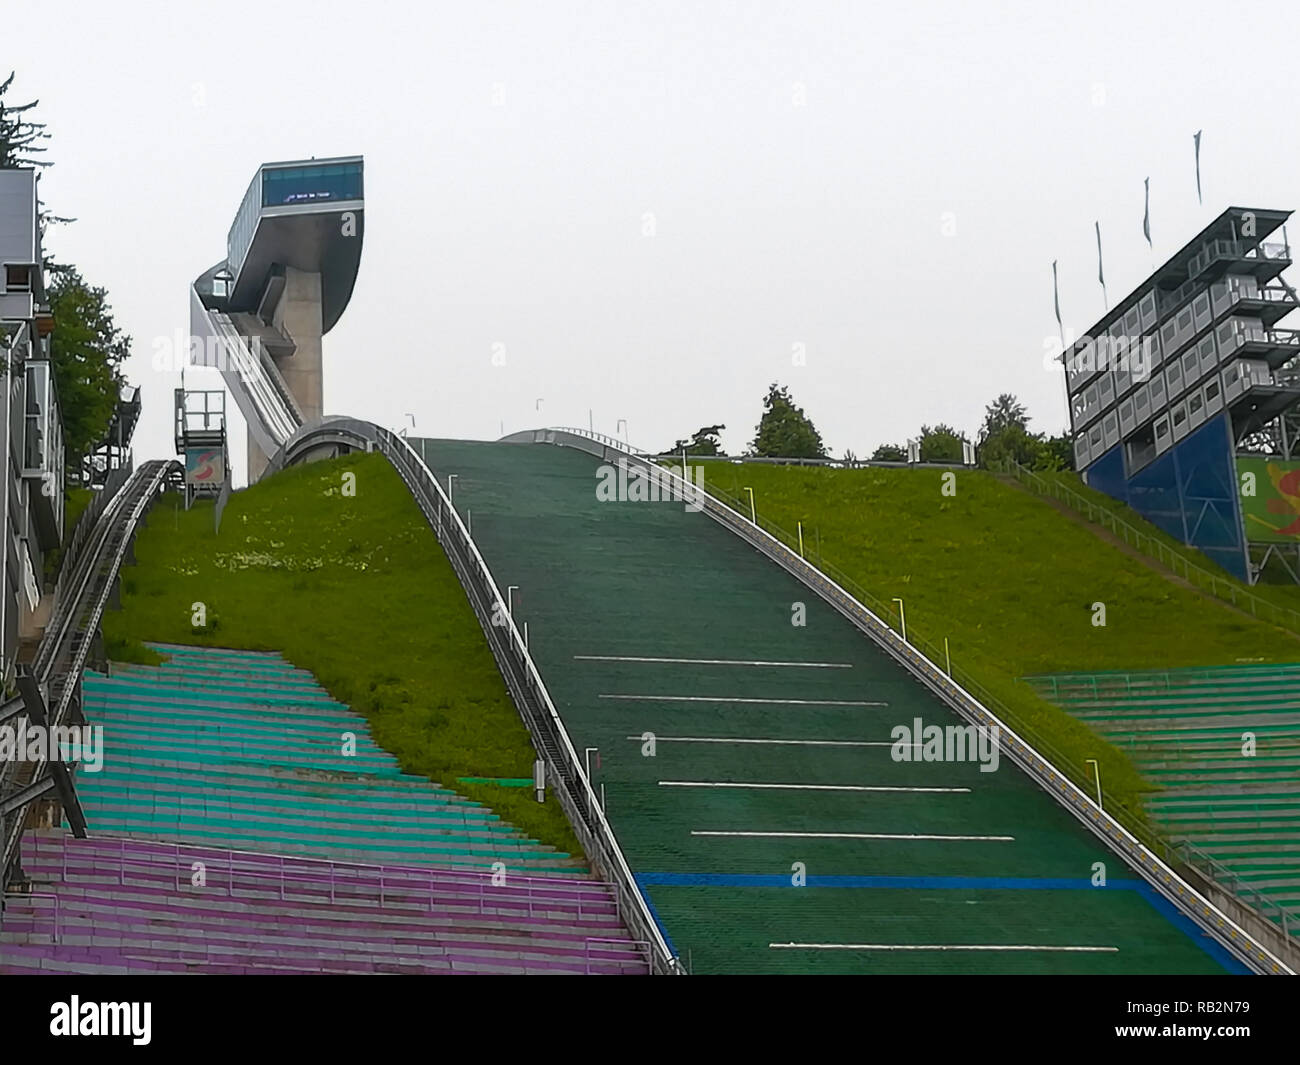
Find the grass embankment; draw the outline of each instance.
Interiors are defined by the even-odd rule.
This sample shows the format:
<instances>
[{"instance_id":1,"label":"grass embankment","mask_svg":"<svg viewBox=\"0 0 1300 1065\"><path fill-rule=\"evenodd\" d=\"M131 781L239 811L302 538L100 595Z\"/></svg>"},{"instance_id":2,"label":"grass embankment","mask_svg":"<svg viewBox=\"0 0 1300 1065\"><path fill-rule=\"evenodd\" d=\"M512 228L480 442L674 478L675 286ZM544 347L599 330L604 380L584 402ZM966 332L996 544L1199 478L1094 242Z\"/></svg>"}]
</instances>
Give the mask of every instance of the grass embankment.
<instances>
[{"instance_id":1,"label":"grass embankment","mask_svg":"<svg viewBox=\"0 0 1300 1065\"><path fill-rule=\"evenodd\" d=\"M46 553L44 561L44 576L47 581L53 580L60 569L64 553L79 520L94 496L94 490L87 488L70 488L65 491L64 508L63 540L59 547Z\"/></svg>"},{"instance_id":2,"label":"grass embankment","mask_svg":"<svg viewBox=\"0 0 1300 1065\"><path fill-rule=\"evenodd\" d=\"M216 534L211 503L200 503L187 513L170 493L155 505L136 541L137 566L122 571L122 611L105 616L104 630L111 659L156 662L141 640L280 652L296 666L312 671L333 697L366 716L376 742L394 754L406 771L423 775L485 804L532 837L578 856L583 854L555 798L537 804L532 789L458 783L459 777L531 778L535 754L473 612L448 561L398 476L382 456L361 454L291 469L232 496ZM191 625L194 603L207 607L206 628ZM356 497L341 493L345 472L356 474Z\"/></svg>"},{"instance_id":3,"label":"grass embankment","mask_svg":"<svg viewBox=\"0 0 1300 1065\"><path fill-rule=\"evenodd\" d=\"M70 488L65 491L65 510L64 525L65 537L70 536L75 528L80 517L94 497L94 490L87 488Z\"/></svg>"},{"instance_id":4,"label":"grass embankment","mask_svg":"<svg viewBox=\"0 0 1300 1065\"><path fill-rule=\"evenodd\" d=\"M1025 491L980 471L956 471L955 496L941 495L942 471L867 468L854 470L709 463L705 468L709 483L744 501L736 507L748 516L746 485L754 489L758 516L789 531L792 544L797 522L802 521L807 554L815 561L817 553L887 605L896 595L904 600L909 638L923 637L940 648L948 636L953 661L1007 706L1013 727L1056 748L1069 764L1060 767L1080 781L1092 780L1087 758L1098 758L1105 792L1137 813L1140 794L1151 789L1125 755L1015 679L1037 673L1139 669L1232 663L1237 660L1300 661L1300 639L1256 621L1167 579ZM1095 603L1105 604L1105 626L1093 625Z\"/></svg>"},{"instance_id":5,"label":"grass embankment","mask_svg":"<svg viewBox=\"0 0 1300 1065\"><path fill-rule=\"evenodd\" d=\"M1104 509L1158 541L1166 548L1191 564L1213 574L1221 589L1225 585L1236 589L1244 610L1250 609L1247 601L1240 599L1241 595L1252 595L1282 608L1300 613L1300 587L1290 581L1287 574L1275 563L1266 568L1262 583L1250 586L1231 575L1195 548L1190 547L1151 524L1129 506L1084 484L1080 476L1073 472L1039 473L1045 480L1054 481L1084 497L1089 502ZM1300 628L1300 617L1294 621ZM1271 575L1275 582L1268 582ZM1167 568L1169 563L1160 563Z\"/></svg>"}]
</instances>

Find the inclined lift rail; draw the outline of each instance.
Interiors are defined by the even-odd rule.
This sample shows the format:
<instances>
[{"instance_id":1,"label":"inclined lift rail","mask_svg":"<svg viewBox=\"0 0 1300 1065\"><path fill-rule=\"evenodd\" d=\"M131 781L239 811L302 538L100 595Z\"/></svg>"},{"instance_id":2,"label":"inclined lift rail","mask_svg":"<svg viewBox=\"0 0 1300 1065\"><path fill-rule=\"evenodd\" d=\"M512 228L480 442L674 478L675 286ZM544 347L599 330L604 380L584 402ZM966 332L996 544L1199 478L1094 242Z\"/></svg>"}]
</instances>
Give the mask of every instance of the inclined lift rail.
<instances>
[{"instance_id":1,"label":"inclined lift rail","mask_svg":"<svg viewBox=\"0 0 1300 1065\"><path fill-rule=\"evenodd\" d=\"M303 418L297 405L270 357L264 352L252 350L226 313L204 307L197 289L191 288L192 323L204 332L195 336L206 345L201 365L213 365L209 358L213 358L245 419L251 434L266 455L274 455L301 426Z\"/></svg>"},{"instance_id":2,"label":"inclined lift rail","mask_svg":"<svg viewBox=\"0 0 1300 1065\"><path fill-rule=\"evenodd\" d=\"M82 722L80 692L82 675L124 560L128 556L139 522L165 481L180 471L177 462L154 459L131 473L129 464L118 468L127 475L115 478L115 488L106 487L87 513L92 524L79 524L68 554L81 534L85 537L69 569L60 578L55 596L54 610L31 665L19 678L19 695L0 705L0 723L23 729L28 724L52 729ZM29 803L53 791L57 792L65 816L75 836L86 836L86 822L72 783L72 768L61 760L56 750L40 761L0 762L0 821L3 825L0 886L6 886L14 873Z\"/></svg>"}]
</instances>

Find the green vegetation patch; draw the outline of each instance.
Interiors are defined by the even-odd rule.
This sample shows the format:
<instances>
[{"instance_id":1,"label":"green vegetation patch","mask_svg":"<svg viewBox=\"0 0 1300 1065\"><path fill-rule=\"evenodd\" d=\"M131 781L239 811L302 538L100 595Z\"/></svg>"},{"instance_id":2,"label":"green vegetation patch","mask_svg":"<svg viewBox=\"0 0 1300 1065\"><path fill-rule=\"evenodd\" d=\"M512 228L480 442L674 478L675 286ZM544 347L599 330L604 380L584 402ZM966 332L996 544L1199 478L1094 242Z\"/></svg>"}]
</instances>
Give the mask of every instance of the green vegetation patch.
<instances>
[{"instance_id":1,"label":"green vegetation patch","mask_svg":"<svg viewBox=\"0 0 1300 1065\"><path fill-rule=\"evenodd\" d=\"M1037 497L982 471L955 470L954 495L942 495L945 470L839 469L709 463L705 468L708 483L735 499L735 507L748 516L747 487L754 489L758 517L785 529L792 544L801 521L807 555L833 565L884 603L903 598L909 637L937 644L941 665L943 638L948 637L953 662L1005 704L1014 727L1059 752L1069 764L1060 766L1082 783L1093 779L1087 758L1099 759L1106 795L1130 807L1149 786L1122 753L1015 679L1025 675L1070 671L1139 670L1253 661L1300 661L1300 642L1288 633L1240 614L1170 580L1096 536ZM1105 605L1105 626L1094 625L1097 602Z\"/></svg>"},{"instance_id":2,"label":"green vegetation patch","mask_svg":"<svg viewBox=\"0 0 1300 1065\"><path fill-rule=\"evenodd\" d=\"M1053 481L1081 496L1091 504L1107 511L1155 540L1189 564L1211 573L1220 596L1233 598L1227 589L1236 589L1242 610L1250 612L1248 597L1253 596L1286 610L1300 612L1300 589L1280 565L1269 563L1259 584L1247 586L1197 549L1186 545L1149 522L1127 505L1084 484L1078 473L1066 471L1038 473L1044 480ZM1184 572L1180 562L1172 566L1176 575ZM1167 561L1160 564L1167 570L1171 567ZM1073 511L1078 509L1071 503L1066 503ZM1295 618L1295 624L1300 628L1300 618Z\"/></svg>"},{"instance_id":3,"label":"green vegetation patch","mask_svg":"<svg viewBox=\"0 0 1300 1065\"><path fill-rule=\"evenodd\" d=\"M123 610L105 617L104 630L111 659L157 662L141 640L280 652L297 667L311 671L332 696L367 717L375 741L396 756L404 769L449 786L460 778L521 778L531 776L535 754L470 605L451 566L398 475L381 455L358 454L290 469L232 496L216 534L211 503L200 503L187 513L176 496L168 494L154 506L136 544L137 566L122 571ZM555 799L539 805L531 791L486 783L460 784L458 792L484 803L531 836L577 856L583 853ZM344 494L345 474L355 474L355 496ZM202 604L207 615L196 625L196 604Z\"/></svg>"}]
</instances>

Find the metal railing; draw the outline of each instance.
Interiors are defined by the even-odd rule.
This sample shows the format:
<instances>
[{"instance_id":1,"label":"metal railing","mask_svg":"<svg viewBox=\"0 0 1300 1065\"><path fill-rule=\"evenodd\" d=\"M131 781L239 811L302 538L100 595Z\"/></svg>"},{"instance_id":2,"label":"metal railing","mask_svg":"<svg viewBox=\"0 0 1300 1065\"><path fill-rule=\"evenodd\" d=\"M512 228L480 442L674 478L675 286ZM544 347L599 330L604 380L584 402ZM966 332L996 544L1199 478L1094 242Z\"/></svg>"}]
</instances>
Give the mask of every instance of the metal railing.
<instances>
[{"instance_id":1,"label":"metal railing","mask_svg":"<svg viewBox=\"0 0 1300 1065\"><path fill-rule=\"evenodd\" d=\"M1189 274L1194 278L1198 275L1211 263L1219 258L1256 259L1290 261L1290 253L1288 245L1274 242L1256 242L1237 240L1218 239L1206 243L1189 264Z\"/></svg>"},{"instance_id":2,"label":"metal railing","mask_svg":"<svg viewBox=\"0 0 1300 1065\"><path fill-rule=\"evenodd\" d=\"M939 650L927 641L901 637L881 616L892 616L894 611L819 557L817 566L810 563L787 531L771 523L750 521L748 504L736 499L724 502L724 493L686 483L675 472L660 470L660 474L675 479L689 499L702 501L704 511L784 568L839 611L959 715L974 724L998 729L1002 750L1037 783L1140 873L1151 885L1257 972L1292 974L1300 959L1300 947L1285 929L1267 919L1182 856L1195 850L1186 844L1171 844L1147 828L1143 816L1112 802L1125 815L1123 823L1086 794L1084 773L1062 754L967 673L951 666L951 673L938 666ZM649 468L652 463L584 430L548 429L534 431L534 442L582 447L606 461L621 457ZM1197 856L1209 869L1224 868L1208 855ZM1006 722L1013 721L1034 739L1031 744ZM1279 907L1280 921L1295 922L1295 916ZM1064 773L1058 764L1073 770L1084 787ZM1195 887L1183 877L1190 872L1200 881ZM1182 876L1166 862L1183 865ZM599 443L602 450L594 451L585 443Z\"/></svg>"},{"instance_id":3,"label":"metal railing","mask_svg":"<svg viewBox=\"0 0 1300 1065\"><path fill-rule=\"evenodd\" d=\"M1050 689L1052 696L1090 694L1095 698L1118 694L1143 696L1163 692L1167 693L1204 685L1217 679L1226 687L1236 684L1233 667L1189 667L1184 669L1160 671L1128 671L1093 673L1071 673L1031 675L1019 679L1041 690Z\"/></svg>"},{"instance_id":4,"label":"metal railing","mask_svg":"<svg viewBox=\"0 0 1300 1065\"><path fill-rule=\"evenodd\" d=\"M1300 612L1270 602L1248 591L1233 580L1196 564L1152 535L1137 528L1120 517L1109 507L1091 500L1056 480L1045 478L1009 459L994 466L996 471L1011 475L1036 494L1053 498L1122 539L1124 543L1162 564L1173 574L1239 609L1249 610L1252 615L1300 636Z\"/></svg>"},{"instance_id":5,"label":"metal railing","mask_svg":"<svg viewBox=\"0 0 1300 1065\"><path fill-rule=\"evenodd\" d=\"M566 912L580 923L602 916L593 903L614 904L607 881L510 875L506 885L496 885L493 871L409 868L398 870L379 865L307 856L289 856L227 848L220 851L198 845L142 841L121 837L116 853L71 848L63 836L51 849L40 835L32 836L30 852L38 864L50 849L56 851L63 883L73 874L116 873L118 887L129 887L129 875L146 882L150 872L166 877L169 888L180 892L191 882L193 861L205 865L205 892L224 888L226 898L255 897L260 890L282 901L300 900L375 904L381 909L420 906L433 913L438 905L476 906L476 915L485 916L490 910L517 909L532 917L540 913ZM582 891L596 887L602 889L602 897L588 899L584 915ZM153 853L128 853L128 847L145 849Z\"/></svg>"},{"instance_id":6,"label":"metal railing","mask_svg":"<svg viewBox=\"0 0 1300 1065\"><path fill-rule=\"evenodd\" d=\"M1256 294L1237 292L1237 299L1247 301L1272 302L1282 303L1295 302L1293 294L1288 288L1282 285L1270 286L1260 286Z\"/></svg>"},{"instance_id":7,"label":"metal railing","mask_svg":"<svg viewBox=\"0 0 1300 1065\"><path fill-rule=\"evenodd\" d=\"M115 581L138 522L169 473L180 468L175 461L154 460L140 466L102 506L71 569L60 580L60 591L33 661L34 677L47 693L49 704L44 724L51 729L63 725L81 682L81 675ZM0 762L0 797L7 799L22 793L24 804L42 795L42 782L52 768L59 780L65 770L56 753L47 751L45 758L24 762ZM0 885L7 886L25 827L26 811L22 806L12 813L4 825L0 862ZM14 728L25 728L29 720L25 707L12 714Z\"/></svg>"},{"instance_id":8,"label":"metal railing","mask_svg":"<svg viewBox=\"0 0 1300 1065\"><path fill-rule=\"evenodd\" d=\"M301 430L272 458L267 471L277 470L329 445L380 451L398 472L446 552L480 622L538 754L546 764L546 782L560 802L594 870L614 888L619 915L636 939L650 943L651 972L682 975L684 968L671 951L638 886L542 678L486 562L436 476L401 435L363 420L335 417Z\"/></svg>"},{"instance_id":9,"label":"metal railing","mask_svg":"<svg viewBox=\"0 0 1300 1065\"><path fill-rule=\"evenodd\" d=\"M5 900L23 901L33 899L40 899L51 903L53 914L51 942L58 945L60 939L60 901L58 896L53 894L4 891L1 897Z\"/></svg>"},{"instance_id":10,"label":"metal railing","mask_svg":"<svg viewBox=\"0 0 1300 1065\"><path fill-rule=\"evenodd\" d=\"M219 361L217 366L258 444L267 455L274 454L301 426L302 418L280 375L268 372L265 363L270 361L252 350L228 315L205 306L197 288L191 288L191 327L203 330L200 340L218 342L220 350L213 353Z\"/></svg>"},{"instance_id":11,"label":"metal railing","mask_svg":"<svg viewBox=\"0 0 1300 1065\"><path fill-rule=\"evenodd\" d=\"M73 569L74 561L80 557L81 549L97 522L100 515L130 477L134 470L133 452L128 454L124 462L109 472L102 487L97 490L90 502L82 511L64 546L55 577L55 596L57 600L67 574Z\"/></svg>"},{"instance_id":12,"label":"metal railing","mask_svg":"<svg viewBox=\"0 0 1300 1065\"><path fill-rule=\"evenodd\" d=\"M121 838L116 854L93 850L71 853L64 836L51 848L43 846L40 835L33 837L31 852L35 865L53 848L60 862L61 883L70 883L70 876L91 877L116 874L117 889L157 887L164 876L169 892L236 899L370 906L396 913L436 915L440 909L487 918L514 909L530 916L562 914L571 921L575 937L581 935L583 969L590 974L593 963L633 960L650 970L650 943L635 939L582 935L581 924L593 924L609 914L592 908L592 901L614 902L606 882L512 876L508 887L493 885L493 872L409 868L399 871L377 865L227 849L218 857L211 849L179 843L151 843ZM41 899L53 902L53 941L59 942L60 916L58 895L7 891L6 897L16 900ZM601 900L590 900L584 916L581 889L599 886L603 893ZM204 864L205 883L193 888L193 862ZM152 848L153 854L127 854L127 846ZM188 952L198 951L198 944L183 948Z\"/></svg>"}]
</instances>

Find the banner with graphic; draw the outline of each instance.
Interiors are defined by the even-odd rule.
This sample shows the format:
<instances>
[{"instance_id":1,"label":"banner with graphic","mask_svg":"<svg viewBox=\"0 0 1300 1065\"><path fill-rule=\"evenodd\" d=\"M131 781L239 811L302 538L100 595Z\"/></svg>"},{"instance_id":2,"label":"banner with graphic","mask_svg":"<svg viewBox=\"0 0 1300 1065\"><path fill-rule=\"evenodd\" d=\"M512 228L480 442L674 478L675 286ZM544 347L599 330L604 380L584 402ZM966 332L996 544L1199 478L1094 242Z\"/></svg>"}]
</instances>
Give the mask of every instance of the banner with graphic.
<instances>
[{"instance_id":1,"label":"banner with graphic","mask_svg":"<svg viewBox=\"0 0 1300 1065\"><path fill-rule=\"evenodd\" d=\"M186 465L186 483L191 486L217 488L225 481L224 460L222 450L213 448L191 448L186 451L185 461Z\"/></svg>"},{"instance_id":2,"label":"banner with graphic","mask_svg":"<svg viewBox=\"0 0 1300 1065\"><path fill-rule=\"evenodd\" d=\"M1286 461L1263 457L1239 456L1236 462L1246 539L1252 541L1281 542L1300 542L1300 461Z\"/></svg>"}]
</instances>

